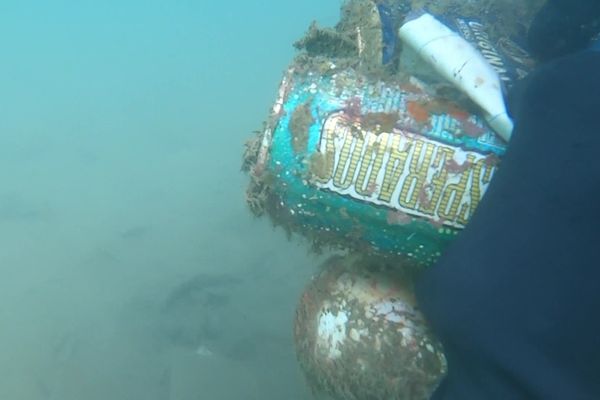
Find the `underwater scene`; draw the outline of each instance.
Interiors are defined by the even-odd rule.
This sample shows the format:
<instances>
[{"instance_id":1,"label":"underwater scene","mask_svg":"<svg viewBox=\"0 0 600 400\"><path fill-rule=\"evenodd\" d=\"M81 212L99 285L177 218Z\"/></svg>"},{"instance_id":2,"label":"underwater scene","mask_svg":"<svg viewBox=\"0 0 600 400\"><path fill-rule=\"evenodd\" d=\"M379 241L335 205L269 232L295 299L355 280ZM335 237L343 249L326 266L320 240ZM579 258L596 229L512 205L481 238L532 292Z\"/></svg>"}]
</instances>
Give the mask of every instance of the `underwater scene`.
<instances>
[{"instance_id":1,"label":"underwater scene","mask_svg":"<svg viewBox=\"0 0 600 400\"><path fill-rule=\"evenodd\" d=\"M0 1L0 88L0 270L0 398L17 400L172 399L305 399L310 395L296 364L291 329L296 300L319 261L300 242L291 242L267 221L252 217L243 198L247 179L240 170L244 142L260 127L272 104L280 77L295 52L292 44L315 19L333 25L340 14L336 1L279 2L131 1L5 1Z\"/></svg>"},{"instance_id":2,"label":"underwater scene","mask_svg":"<svg viewBox=\"0 0 600 400\"><path fill-rule=\"evenodd\" d=\"M600 399L596 366L600 360L600 325L589 317L600 307L596 233L600 142L594 117L600 101L600 2L593 0L311 0L303 2L93 1L58 0L53 2L0 0L0 354L0 400L367 400Z\"/></svg>"}]
</instances>

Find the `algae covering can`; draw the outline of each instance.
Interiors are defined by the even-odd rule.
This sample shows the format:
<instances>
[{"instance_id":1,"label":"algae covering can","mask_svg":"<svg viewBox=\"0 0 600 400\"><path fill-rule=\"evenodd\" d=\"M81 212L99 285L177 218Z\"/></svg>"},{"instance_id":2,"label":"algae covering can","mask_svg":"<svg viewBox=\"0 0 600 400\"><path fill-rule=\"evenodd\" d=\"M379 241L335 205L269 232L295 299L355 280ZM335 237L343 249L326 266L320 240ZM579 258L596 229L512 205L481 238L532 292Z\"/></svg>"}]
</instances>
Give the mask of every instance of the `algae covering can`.
<instances>
[{"instance_id":1,"label":"algae covering can","mask_svg":"<svg viewBox=\"0 0 600 400\"><path fill-rule=\"evenodd\" d=\"M252 179L247 195L250 206L257 213L266 212L276 222L292 232L300 232L318 245L330 245L347 249L405 256L412 259L419 265L428 265L434 262L448 242L466 225L485 192L497 168L498 161L505 151L505 143L477 116L467 112L451 101L431 97L417 80L399 83L370 80L351 68L336 72L332 62L333 73L324 75L304 70L289 69L283 79L271 117L252 150L247 153L247 160Z\"/></svg>"}]
</instances>

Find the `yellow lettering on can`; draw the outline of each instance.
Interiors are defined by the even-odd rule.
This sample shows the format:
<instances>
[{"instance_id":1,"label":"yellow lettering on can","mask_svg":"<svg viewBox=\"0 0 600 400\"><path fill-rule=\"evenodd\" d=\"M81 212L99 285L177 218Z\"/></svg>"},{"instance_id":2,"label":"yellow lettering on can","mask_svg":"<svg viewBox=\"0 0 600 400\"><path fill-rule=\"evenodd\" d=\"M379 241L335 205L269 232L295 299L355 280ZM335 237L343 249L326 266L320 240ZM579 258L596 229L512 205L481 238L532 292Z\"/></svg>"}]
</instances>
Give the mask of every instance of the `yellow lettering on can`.
<instances>
[{"instance_id":1,"label":"yellow lettering on can","mask_svg":"<svg viewBox=\"0 0 600 400\"><path fill-rule=\"evenodd\" d=\"M466 225L473 214L483 196L482 186L488 184L491 179L494 167L486 164L484 159L481 159L473 165L472 170L473 171L470 192L470 201L462 205L458 217L458 222L461 224Z\"/></svg>"},{"instance_id":2,"label":"yellow lettering on can","mask_svg":"<svg viewBox=\"0 0 600 400\"><path fill-rule=\"evenodd\" d=\"M401 139L400 135L394 135L389 153L389 158L386 163L384 176L380 191L379 200L385 202L389 203L396 188L405 166L408 155L408 149L399 150Z\"/></svg>"},{"instance_id":3,"label":"yellow lettering on can","mask_svg":"<svg viewBox=\"0 0 600 400\"><path fill-rule=\"evenodd\" d=\"M448 177L448 172L445 167L446 160L451 159L454 157L455 150L448 147L439 147L433 162L432 167L438 170L433 176L430 184L428 184L429 192L429 200L428 204L422 203L419 204L419 211L430 216L435 216L435 212Z\"/></svg>"},{"instance_id":4,"label":"yellow lettering on can","mask_svg":"<svg viewBox=\"0 0 600 400\"><path fill-rule=\"evenodd\" d=\"M336 188L343 190L348 189L352 184L355 173L359 162L361 158L362 152L364 145L364 141L361 137L356 137L351 134L346 134L343 146L341 151L339 161L335 173L333 183ZM354 147L351 146L355 143Z\"/></svg>"},{"instance_id":5,"label":"yellow lettering on can","mask_svg":"<svg viewBox=\"0 0 600 400\"><path fill-rule=\"evenodd\" d=\"M367 143L367 147L359 170L355 185L355 189L358 194L367 197L372 195L376 184L376 180L383 163L384 153L385 155L384 147L387 143L389 136L386 132L379 135L370 135Z\"/></svg>"},{"instance_id":6,"label":"yellow lettering on can","mask_svg":"<svg viewBox=\"0 0 600 400\"><path fill-rule=\"evenodd\" d=\"M447 185L444 191L441 202L439 207L438 214L441 218L447 221L454 222L457 217L459 207L467 188L467 183L468 183L475 157L470 154L467 158L466 162L472 166L461 173L460 181L455 184L451 184Z\"/></svg>"},{"instance_id":7,"label":"yellow lettering on can","mask_svg":"<svg viewBox=\"0 0 600 400\"><path fill-rule=\"evenodd\" d=\"M399 198L399 204L403 207L410 209L416 209L417 202L418 202L427 178L435 146L430 143L420 141L416 141L414 146L415 148L409 167L409 173L404 181ZM424 153L422 162L420 160L423 153Z\"/></svg>"}]
</instances>

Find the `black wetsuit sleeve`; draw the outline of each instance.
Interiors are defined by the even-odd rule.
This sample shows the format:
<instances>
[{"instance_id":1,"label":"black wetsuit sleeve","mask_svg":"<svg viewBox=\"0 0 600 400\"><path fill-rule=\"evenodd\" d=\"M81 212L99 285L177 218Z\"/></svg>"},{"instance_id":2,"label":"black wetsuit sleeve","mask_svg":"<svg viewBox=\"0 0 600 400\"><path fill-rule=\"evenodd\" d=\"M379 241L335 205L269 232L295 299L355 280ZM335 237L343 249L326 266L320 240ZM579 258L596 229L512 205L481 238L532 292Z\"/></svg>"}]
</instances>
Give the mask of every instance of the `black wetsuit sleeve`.
<instances>
[{"instance_id":1,"label":"black wetsuit sleeve","mask_svg":"<svg viewBox=\"0 0 600 400\"><path fill-rule=\"evenodd\" d=\"M600 309L600 112L600 52L584 52L555 61L539 69L527 79L511 110L516 122L513 138L496 174L467 227L448 248L438 263L425 272L417 283L417 293L420 305L446 350L449 366L448 376L434 396L434 400L527 399L600 399L600 320L597 316Z\"/></svg>"}]
</instances>

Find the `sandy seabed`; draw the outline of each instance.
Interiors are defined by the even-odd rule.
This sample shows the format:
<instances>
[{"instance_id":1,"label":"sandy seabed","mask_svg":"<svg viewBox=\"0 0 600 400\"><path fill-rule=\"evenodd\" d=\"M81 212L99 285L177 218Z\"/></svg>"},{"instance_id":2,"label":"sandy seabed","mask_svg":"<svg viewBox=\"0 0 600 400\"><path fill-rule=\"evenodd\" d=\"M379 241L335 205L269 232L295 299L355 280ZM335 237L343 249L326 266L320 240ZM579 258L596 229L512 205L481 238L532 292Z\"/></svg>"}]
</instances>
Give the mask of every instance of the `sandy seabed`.
<instances>
[{"instance_id":1,"label":"sandy seabed","mask_svg":"<svg viewBox=\"0 0 600 400\"><path fill-rule=\"evenodd\" d=\"M313 1L284 5L275 1L207 4L203 2L56 2L36 6L8 0L0 6L0 37L5 38L0 78L3 93L0 103L0 311L0 399L129 400L141 399L286 400L311 398L296 363L292 339L295 301L321 259L307 254L308 246L299 239L289 242L281 230L273 230L267 221L252 218L243 201L247 179L239 171L244 142L262 123L275 96L280 75L293 55L292 42L301 36L313 18L335 22L340 2Z\"/></svg>"}]
</instances>

